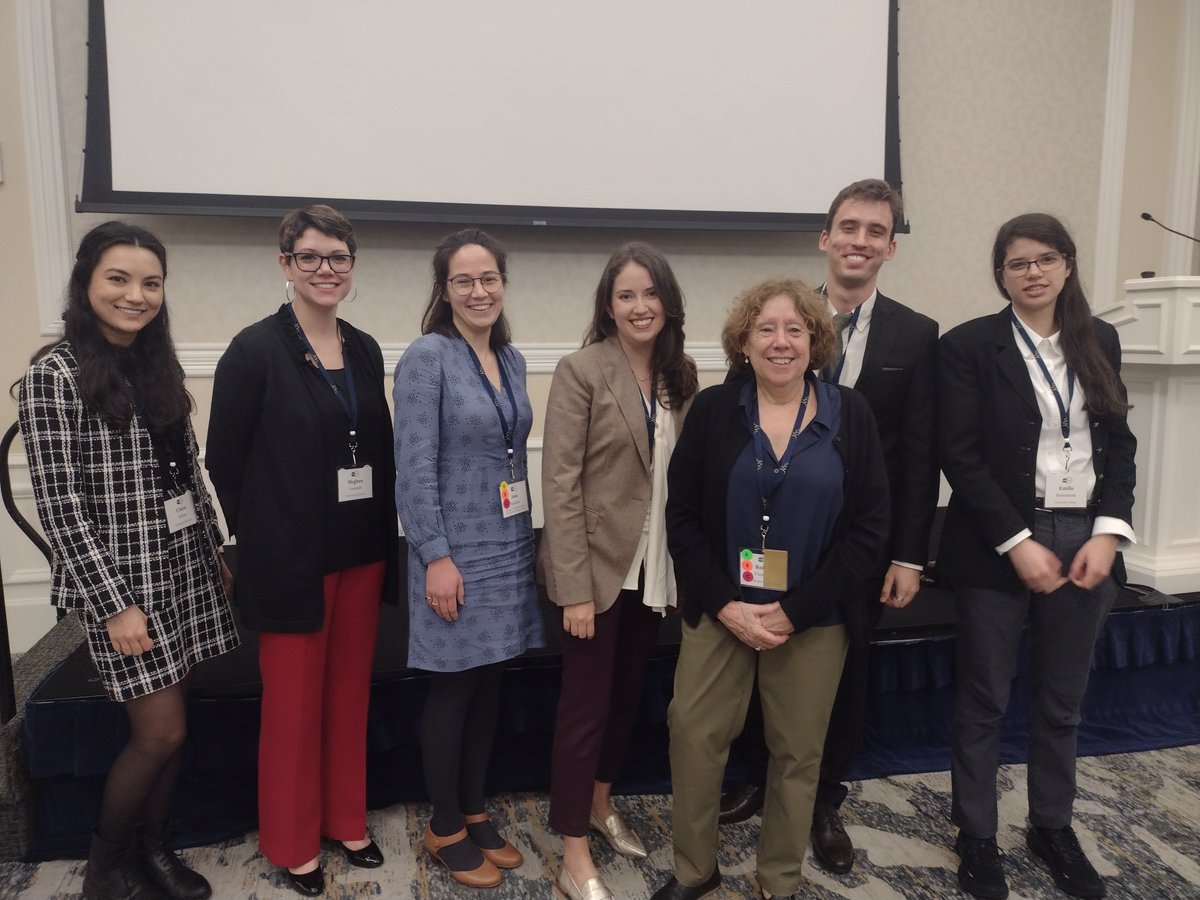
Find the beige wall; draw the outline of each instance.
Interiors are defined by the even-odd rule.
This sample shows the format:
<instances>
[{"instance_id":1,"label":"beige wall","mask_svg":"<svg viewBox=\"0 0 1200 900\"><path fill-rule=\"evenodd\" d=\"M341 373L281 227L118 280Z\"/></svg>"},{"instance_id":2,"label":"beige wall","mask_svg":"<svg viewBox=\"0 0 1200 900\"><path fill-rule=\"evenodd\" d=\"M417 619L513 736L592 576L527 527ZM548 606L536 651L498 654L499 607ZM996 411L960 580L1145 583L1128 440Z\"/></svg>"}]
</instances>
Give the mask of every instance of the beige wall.
<instances>
[{"instance_id":1,"label":"beige wall","mask_svg":"<svg viewBox=\"0 0 1200 900\"><path fill-rule=\"evenodd\" d=\"M1081 272L1090 273L1095 242L1109 49L1110 0L905 0L899 11L902 164L911 235L900 235L897 257L884 270L880 284L886 292L936 317L945 328L997 308L999 301L987 269L991 239L1002 220L1031 208L1055 212L1071 226L1081 251ZM688 296L688 338L712 346L730 296L752 281L772 273L795 272L817 282L824 268L814 235L665 231L495 228L512 252L512 284L507 297L518 345L576 345L602 263L614 245L633 236L648 239L669 254ZM272 220L161 215L137 220L159 233L171 251L168 290L177 341L186 352L213 351L241 327L274 309L282 297ZM0 138L5 176L0 188L0 263L5 274L0 335L0 371L5 387L21 373L32 349L44 342L36 311L15 21L17 4L43 0L0 0ZM1180 0L1137 4L1135 57L1120 254L1122 273L1158 267L1162 246L1148 229L1127 231L1126 222L1142 208L1161 209L1165 192L1163 118L1172 115L1160 83L1171 73ZM343 309L346 317L394 348L415 336L428 290L430 251L445 230L440 227L361 222L357 300ZM84 114L85 0L44 0L53 4L66 183L72 198L79 179ZM210 383L202 374L189 380L198 404L198 433L205 434ZM73 241L104 217L69 213ZM550 376L531 376L535 408L542 408ZM821 121L810 123L816 140L850 141L854 135L823 134ZM9 532L2 534L6 578L14 550ZM0 418L11 421L14 404L4 396ZM770 140L769 124L761 132L747 140ZM828 90L838 91L837 72L830 72ZM287 141L299 136L279 135L285 159Z\"/></svg>"}]
</instances>

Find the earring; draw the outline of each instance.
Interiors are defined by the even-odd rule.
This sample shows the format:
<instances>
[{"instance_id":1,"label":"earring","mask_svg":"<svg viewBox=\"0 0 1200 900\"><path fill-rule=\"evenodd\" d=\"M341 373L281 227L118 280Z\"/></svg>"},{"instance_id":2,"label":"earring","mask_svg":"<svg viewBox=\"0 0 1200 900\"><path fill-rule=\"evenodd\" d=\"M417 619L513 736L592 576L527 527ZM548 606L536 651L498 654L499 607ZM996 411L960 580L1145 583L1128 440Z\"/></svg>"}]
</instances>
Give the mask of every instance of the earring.
<instances>
[{"instance_id":1,"label":"earring","mask_svg":"<svg viewBox=\"0 0 1200 900\"><path fill-rule=\"evenodd\" d=\"M352 303L356 299L357 295L357 288L356 285L353 289L352 295L343 302Z\"/></svg>"},{"instance_id":2,"label":"earring","mask_svg":"<svg viewBox=\"0 0 1200 900\"><path fill-rule=\"evenodd\" d=\"M294 286L292 280L286 280L284 287L284 293L286 301L290 303L294 301Z\"/></svg>"},{"instance_id":3,"label":"earring","mask_svg":"<svg viewBox=\"0 0 1200 900\"><path fill-rule=\"evenodd\" d=\"M749 364L749 360L748 356L744 356L744 361L743 359L744 364Z\"/></svg>"}]
</instances>

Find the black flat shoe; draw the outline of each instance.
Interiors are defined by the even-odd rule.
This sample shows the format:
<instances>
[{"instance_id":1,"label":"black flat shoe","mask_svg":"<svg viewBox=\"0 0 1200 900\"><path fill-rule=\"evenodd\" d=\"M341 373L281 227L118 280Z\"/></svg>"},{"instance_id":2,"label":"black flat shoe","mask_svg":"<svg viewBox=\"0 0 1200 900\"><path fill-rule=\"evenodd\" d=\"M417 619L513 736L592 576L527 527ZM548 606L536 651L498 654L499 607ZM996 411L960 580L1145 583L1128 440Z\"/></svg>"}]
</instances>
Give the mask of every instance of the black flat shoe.
<instances>
[{"instance_id":1,"label":"black flat shoe","mask_svg":"<svg viewBox=\"0 0 1200 900\"><path fill-rule=\"evenodd\" d=\"M673 876L653 894L651 900L697 900L718 889L721 882L721 877L719 869L714 869L712 875L700 885L691 887L682 884Z\"/></svg>"},{"instance_id":2,"label":"black flat shoe","mask_svg":"<svg viewBox=\"0 0 1200 900\"><path fill-rule=\"evenodd\" d=\"M299 874L293 873L285 869L288 883L297 893L306 896L320 896L324 891L325 884L322 866L318 864L316 868L310 872Z\"/></svg>"},{"instance_id":3,"label":"black flat shoe","mask_svg":"<svg viewBox=\"0 0 1200 900\"><path fill-rule=\"evenodd\" d=\"M763 805L765 790L763 786L746 783L740 787L721 796L718 824L730 824L737 823L747 820L760 811Z\"/></svg>"},{"instance_id":4,"label":"black flat shoe","mask_svg":"<svg viewBox=\"0 0 1200 900\"><path fill-rule=\"evenodd\" d=\"M372 839L366 847L356 850L349 849L344 843L340 844L347 860L351 865L362 868L377 868L383 864L384 858L380 849Z\"/></svg>"}]
</instances>

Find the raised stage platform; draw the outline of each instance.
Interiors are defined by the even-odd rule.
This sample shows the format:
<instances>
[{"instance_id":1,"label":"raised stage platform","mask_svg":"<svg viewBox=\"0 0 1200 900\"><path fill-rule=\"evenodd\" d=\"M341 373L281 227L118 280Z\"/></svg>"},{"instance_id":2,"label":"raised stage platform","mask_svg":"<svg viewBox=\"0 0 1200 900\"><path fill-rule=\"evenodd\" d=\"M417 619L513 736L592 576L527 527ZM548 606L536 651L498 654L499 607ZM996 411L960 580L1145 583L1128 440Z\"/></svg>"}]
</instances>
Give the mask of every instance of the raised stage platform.
<instances>
[{"instance_id":1,"label":"raised stage platform","mask_svg":"<svg viewBox=\"0 0 1200 900\"><path fill-rule=\"evenodd\" d=\"M1080 731L1079 753L1093 755L1200 743L1200 594L1179 598L1125 590L1106 625L1099 644ZM106 699L82 644L45 677L24 706L24 753L32 786L33 826L26 857L31 860L84 855L89 828L96 818L104 774L128 734L120 707ZM945 590L928 586L908 610L887 610L875 637L871 668L872 696L865 750L854 778L948 769L954 653L952 596ZM254 635L248 635L239 650L197 669L191 702L190 739L172 821L182 845L215 842L255 827L257 737L259 725L259 688ZM369 804L373 808L424 798L417 726L428 677L404 666L406 623L401 609L385 606L379 632L369 726ZM502 715L489 781L490 791L547 789L550 747L560 676L557 644L513 661L506 674ZM665 619L632 743L637 747L618 792L669 792L666 715L679 639L679 619ZM1027 735L1026 678L1018 673L1004 730L1003 762L1023 762ZM557 637L559 615L547 605L548 634Z\"/></svg>"}]
</instances>

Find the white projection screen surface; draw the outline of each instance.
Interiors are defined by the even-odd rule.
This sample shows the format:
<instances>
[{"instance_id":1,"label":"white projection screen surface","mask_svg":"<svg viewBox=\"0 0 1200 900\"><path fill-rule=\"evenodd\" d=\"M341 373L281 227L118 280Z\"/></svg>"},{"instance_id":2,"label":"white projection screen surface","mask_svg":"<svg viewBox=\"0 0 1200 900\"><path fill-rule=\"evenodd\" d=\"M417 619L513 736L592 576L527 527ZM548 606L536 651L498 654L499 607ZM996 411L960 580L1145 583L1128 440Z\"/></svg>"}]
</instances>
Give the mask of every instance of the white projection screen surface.
<instances>
[{"instance_id":1,"label":"white projection screen surface","mask_svg":"<svg viewBox=\"0 0 1200 900\"><path fill-rule=\"evenodd\" d=\"M409 221L815 230L837 189L862 177L885 177L899 186L894 0L753 0L743 3L672 0L515 0L349 0L336 4L296 0L90 0L87 142L79 210L274 216L307 200L324 199L359 217Z\"/></svg>"}]
</instances>

